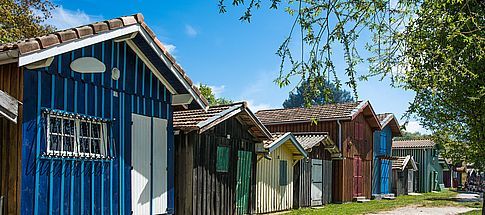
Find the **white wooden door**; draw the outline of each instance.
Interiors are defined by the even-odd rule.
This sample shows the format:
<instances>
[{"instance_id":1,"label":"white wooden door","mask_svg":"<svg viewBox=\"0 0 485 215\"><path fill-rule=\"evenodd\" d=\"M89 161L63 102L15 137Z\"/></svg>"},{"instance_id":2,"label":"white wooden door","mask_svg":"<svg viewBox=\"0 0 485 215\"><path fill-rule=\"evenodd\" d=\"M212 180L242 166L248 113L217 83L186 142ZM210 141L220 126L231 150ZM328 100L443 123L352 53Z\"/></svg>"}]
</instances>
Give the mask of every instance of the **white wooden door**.
<instances>
[{"instance_id":1,"label":"white wooden door","mask_svg":"<svg viewBox=\"0 0 485 215\"><path fill-rule=\"evenodd\" d=\"M132 117L132 166L131 175L132 197L132 208L133 214L165 214L167 209L167 200L168 196L167 189L168 172L167 147L167 120L164 119L154 118L133 114Z\"/></svg>"},{"instance_id":2,"label":"white wooden door","mask_svg":"<svg viewBox=\"0 0 485 215\"><path fill-rule=\"evenodd\" d=\"M153 203L153 214L162 214L166 213L168 196L167 189L168 185L167 184L168 169L167 162L167 120L157 118L153 118L153 197L152 195Z\"/></svg>"},{"instance_id":3,"label":"white wooden door","mask_svg":"<svg viewBox=\"0 0 485 215\"><path fill-rule=\"evenodd\" d=\"M407 179L408 187L408 193L410 193L414 192L414 187L413 189L414 181L414 171L410 170L408 170L408 175Z\"/></svg>"},{"instance_id":4,"label":"white wooden door","mask_svg":"<svg viewBox=\"0 0 485 215\"><path fill-rule=\"evenodd\" d=\"M152 134L151 123L151 118L149 117L133 114L132 117L132 153L131 151L132 159L131 181L132 199L132 208L133 214L150 214L150 203L151 199L150 195L151 189L151 171L150 167L151 159L151 138Z\"/></svg>"},{"instance_id":5,"label":"white wooden door","mask_svg":"<svg viewBox=\"0 0 485 215\"><path fill-rule=\"evenodd\" d=\"M313 159L311 160L312 164L312 170L311 174L312 174L311 195L311 204L312 206L321 205L323 204L323 171L322 160L317 159Z\"/></svg>"}]
</instances>

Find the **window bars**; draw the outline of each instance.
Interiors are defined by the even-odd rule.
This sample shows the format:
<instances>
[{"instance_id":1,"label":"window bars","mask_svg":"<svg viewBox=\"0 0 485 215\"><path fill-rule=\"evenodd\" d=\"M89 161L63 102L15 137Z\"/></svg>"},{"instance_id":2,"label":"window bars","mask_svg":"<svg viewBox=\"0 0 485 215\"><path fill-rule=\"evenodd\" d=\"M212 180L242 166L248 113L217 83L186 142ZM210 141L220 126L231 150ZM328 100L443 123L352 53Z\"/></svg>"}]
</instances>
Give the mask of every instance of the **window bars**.
<instances>
[{"instance_id":1,"label":"window bars","mask_svg":"<svg viewBox=\"0 0 485 215\"><path fill-rule=\"evenodd\" d=\"M46 122L45 129L47 147L45 155L51 157L72 157L92 159L108 159L112 157L109 149L110 121L108 120L95 117L46 109L43 113Z\"/></svg>"}]
</instances>

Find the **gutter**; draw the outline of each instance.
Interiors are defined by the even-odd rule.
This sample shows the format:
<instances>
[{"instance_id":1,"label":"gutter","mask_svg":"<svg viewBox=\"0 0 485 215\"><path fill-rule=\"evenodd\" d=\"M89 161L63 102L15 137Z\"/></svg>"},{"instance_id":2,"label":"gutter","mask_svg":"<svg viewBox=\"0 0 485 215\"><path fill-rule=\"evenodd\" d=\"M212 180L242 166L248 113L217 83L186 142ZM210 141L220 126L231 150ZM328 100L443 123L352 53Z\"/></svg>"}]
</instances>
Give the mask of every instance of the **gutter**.
<instances>
[{"instance_id":1,"label":"gutter","mask_svg":"<svg viewBox=\"0 0 485 215\"><path fill-rule=\"evenodd\" d=\"M340 119L337 120L338 128L338 140L339 149L342 157L343 154L342 147L342 126L340 120Z\"/></svg>"}]
</instances>

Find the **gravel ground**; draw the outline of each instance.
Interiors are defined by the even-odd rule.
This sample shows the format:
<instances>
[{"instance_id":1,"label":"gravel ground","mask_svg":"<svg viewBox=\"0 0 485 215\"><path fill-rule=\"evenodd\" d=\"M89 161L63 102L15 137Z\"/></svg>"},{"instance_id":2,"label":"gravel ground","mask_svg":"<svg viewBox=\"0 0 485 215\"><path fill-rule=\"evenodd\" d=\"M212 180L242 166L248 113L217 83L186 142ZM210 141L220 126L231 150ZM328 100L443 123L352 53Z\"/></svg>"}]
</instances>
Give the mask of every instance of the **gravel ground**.
<instances>
[{"instance_id":1,"label":"gravel ground","mask_svg":"<svg viewBox=\"0 0 485 215\"><path fill-rule=\"evenodd\" d=\"M408 207L404 207L396 209L392 211L387 211L374 214L370 214L373 215L452 215L459 214L467 212L474 210L476 210L475 208L455 207L426 207L410 206L406 206Z\"/></svg>"}]
</instances>

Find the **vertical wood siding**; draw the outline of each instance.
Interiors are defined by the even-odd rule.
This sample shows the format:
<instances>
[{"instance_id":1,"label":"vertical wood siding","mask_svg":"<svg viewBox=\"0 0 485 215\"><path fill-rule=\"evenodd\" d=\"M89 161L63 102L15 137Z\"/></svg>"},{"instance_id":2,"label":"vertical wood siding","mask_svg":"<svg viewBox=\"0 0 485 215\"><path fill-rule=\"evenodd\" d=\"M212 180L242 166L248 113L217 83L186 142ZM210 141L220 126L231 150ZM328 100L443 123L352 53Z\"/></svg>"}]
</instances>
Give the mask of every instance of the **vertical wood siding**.
<instances>
[{"instance_id":1,"label":"vertical wood siding","mask_svg":"<svg viewBox=\"0 0 485 215\"><path fill-rule=\"evenodd\" d=\"M19 214L21 206L20 204L21 182L21 162L22 130L22 114L23 107L19 104L17 124L16 124L0 116L0 196L3 196L3 209L0 208L4 214ZM22 70L17 67L15 63L0 66L0 89L20 101L23 101L23 75Z\"/></svg>"},{"instance_id":2,"label":"vertical wood siding","mask_svg":"<svg viewBox=\"0 0 485 215\"><path fill-rule=\"evenodd\" d=\"M366 121L363 114L359 114L353 121L341 121L342 125L342 152L345 159L333 161L333 192L332 194L333 202L345 202L352 201L354 197L352 192L353 182L353 157L357 156L361 157L363 165L363 195L367 198L371 198L372 184L371 180L372 176L373 144L373 131L369 124ZM326 121L315 124L310 122L306 123L294 123L274 125L266 125L271 132L328 132L330 138L338 145L338 125L336 121ZM363 140L356 140L354 129L356 123L364 123L364 136Z\"/></svg>"},{"instance_id":3,"label":"vertical wood siding","mask_svg":"<svg viewBox=\"0 0 485 215\"><path fill-rule=\"evenodd\" d=\"M131 214L131 117L132 113L153 117L168 119L168 134L173 133L172 118L171 95L146 66L124 42L118 43L111 40L55 56L53 63L47 68L32 70L24 70L25 97L24 102L22 161L22 214ZM111 121L110 132L110 154L115 159L105 160L97 160L44 156L46 149L45 121L41 114L41 109L51 109L103 118ZM82 56L96 57L106 65L106 72L95 74L80 74L70 70L70 62ZM169 208L173 208L173 161L173 137L168 136L168 152ZM111 70L115 67L121 70L120 80L114 81L111 77Z\"/></svg>"},{"instance_id":4,"label":"vertical wood siding","mask_svg":"<svg viewBox=\"0 0 485 215\"><path fill-rule=\"evenodd\" d=\"M249 193L249 202L248 211L253 211L254 209L256 162L255 145L255 140L248 131L248 128L233 117L219 124L213 128L201 134L197 134L197 131L186 134L177 135L175 144L176 148L176 156L175 154L177 172L176 195L176 214L182 214L229 215L236 214L236 180L237 172L238 150L249 151L253 153L252 157L251 178ZM228 172L216 172L217 145L222 146L226 146L230 148L229 168ZM231 139L226 139L229 133ZM188 192L187 189L193 189Z\"/></svg>"},{"instance_id":5,"label":"vertical wood siding","mask_svg":"<svg viewBox=\"0 0 485 215\"><path fill-rule=\"evenodd\" d=\"M294 175L293 179L294 183L293 196L294 194L293 201L293 208L307 207L311 206L311 176L312 178L311 171L311 162L305 159L298 161L294 168ZM332 166L329 170L331 171Z\"/></svg>"},{"instance_id":6,"label":"vertical wood siding","mask_svg":"<svg viewBox=\"0 0 485 215\"><path fill-rule=\"evenodd\" d=\"M429 192L433 191L432 186L432 179L431 175L433 171L437 171L439 176L443 172L438 162L438 156L432 156L432 148L428 148L424 149L425 148L407 149L393 148L393 152L392 152L394 156L405 156L409 155L413 156L419 170L414 173L416 182L414 188L418 192Z\"/></svg>"},{"instance_id":7,"label":"vertical wood siding","mask_svg":"<svg viewBox=\"0 0 485 215\"><path fill-rule=\"evenodd\" d=\"M256 213L266 213L287 210L291 209L293 206L293 170L294 158L291 152L284 146L280 146L270 154L272 160L262 158L257 162L256 183ZM281 159L287 161L287 186L280 186L280 163Z\"/></svg>"},{"instance_id":8,"label":"vertical wood siding","mask_svg":"<svg viewBox=\"0 0 485 215\"><path fill-rule=\"evenodd\" d=\"M392 146L392 131L389 125L388 125L380 131L374 131L374 143L373 158L372 181L372 194L387 194L391 191L389 189L391 186L391 180L385 180L386 178L391 179L392 177L392 160L386 160L377 157L380 156L391 156L392 154L391 150Z\"/></svg>"}]
</instances>

